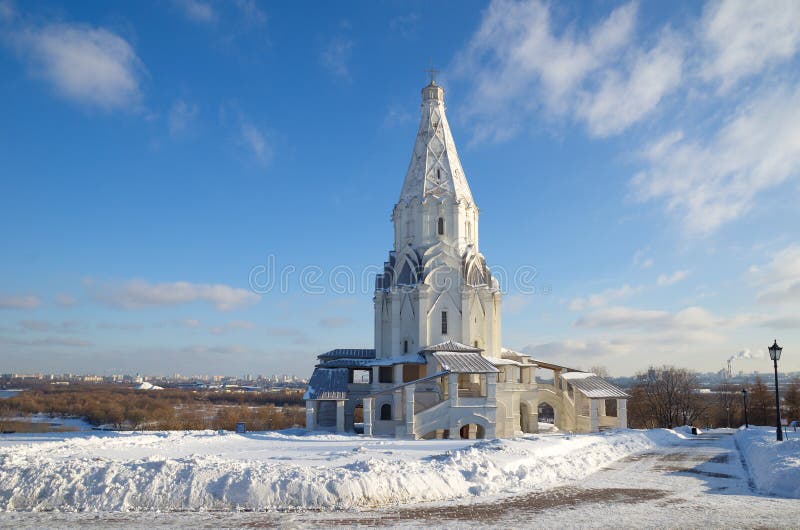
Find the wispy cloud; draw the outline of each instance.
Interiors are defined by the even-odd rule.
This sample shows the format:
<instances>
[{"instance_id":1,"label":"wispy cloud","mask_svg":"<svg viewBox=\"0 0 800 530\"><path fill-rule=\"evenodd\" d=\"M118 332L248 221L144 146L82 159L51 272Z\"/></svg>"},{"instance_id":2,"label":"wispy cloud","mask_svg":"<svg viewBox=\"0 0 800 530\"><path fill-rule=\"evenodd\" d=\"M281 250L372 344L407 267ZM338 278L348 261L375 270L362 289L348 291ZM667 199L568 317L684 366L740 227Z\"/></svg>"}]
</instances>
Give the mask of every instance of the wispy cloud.
<instances>
[{"instance_id":1,"label":"wispy cloud","mask_svg":"<svg viewBox=\"0 0 800 530\"><path fill-rule=\"evenodd\" d=\"M793 56L800 47L800 2L793 0L726 0L708 3L701 21L701 39L707 51L707 56L700 71L705 80L719 80L723 89L729 88L742 78L758 73L766 67Z\"/></svg>"},{"instance_id":2,"label":"wispy cloud","mask_svg":"<svg viewBox=\"0 0 800 530\"><path fill-rule=\"evenodd\" d=\"M675 284L685 279L688 275L690 271L684 270L678 270L671 274L660 274L657 279L657 286L670 286Z\"/></svg>"},{"instance_id":3,"label":"wispy cloud","mask_svg":"<svg viewBox=\"0 0 800 530\"><path fill-rule=\"evenodd\" d=\"M4 337L0 337L0 344L4 344L22 347L28 346L37 347L86 347L94 345L91 341L76 338L66 337L49 337L38 339L23 340L17 339L12 339Z\"/></svg>"},{"instance_id":4,"label":"wispy cloud","mask_svg":"<svg viewBox=\"0 0 800 530\"><path fill-rule=\"evenodd\" d=\"M613 288L607 289L599 293L593 294L587 297L579 297L571 300L568 307L573 311L580 311L589 308L603 307L613 301L630 297L635 295L642 291L642 286L633 287L627 284L617 288Z\"/></svg>"},{"instance_id":5,"label":"wispy cloud","mask_svg":"<svg viewBox=\"0 0 800 530\"><path fill-rule=\"evenodd\" d=\"M466 107L477 124L477 139L503 140L516 133L527 119L543 107L549 114L573 116L588 122L590 133L600 136L618 133L652 111L663 96L677 85L681 76L682 50L667 33L649 50L632 48L638 5L632 2L616 8L605 18L581 32L571 30L557 31L550 5L536 0L521 1L494 0L484 12L479 29L474 33L465 50L456 57L452 69L456 79L469 79L472 87ZM598 87L594 82L596 78L601 80Z\"/></svg>"},{"instance_id":6,"label":"wispy cloud","mask_svg":"<svg viewBox=\"0 0 800 530\"><path fill-rule=\"evenodd\" d=\"M668 133L645 148L641 155L647 167L633 178L631 184L634 199L641 202L659 200L664 202L667 212L676 216L689 234L706 235L749 211L756 202L755 197L761 192L800 175L800 147L798 123L800 123L800 87L779 86L756 93L734 113L730 121L709 140L702 137L687 137L681 130Z\"/></svg>"},{"instance_id":7,"label":"wispy cloud","mask_svg":"<svg viewBox=\"0 0 800 530\"><path fill-rule=\"evenodd\" d=\"M198 0L172 0L172 4L188 19L194 22L208 24L216 22L218 15L216 11L209 2Z\"/></svg>"},{"instance_id":8,"label":"wispy cloud","mask_svg":"<svg viewBox=\"0 0 800 530\"><path fill-rule=\"evenodd\" d=\"M242 143L253 156L260 166L265 167L269 165L273 157L273 149L264 132L255 125L243 117L241 117L239 125L239 132Z\"/></svg>"},{"instance_id":9,"label":"wispy cloud","mask_svg":"<svg viewBox=\"0 0 800 530\"><path fill-rule=\"evenodd\" d=\"M90 280L86 282L87 291L93 299L112 307L124 309L138 309L152 307L166 307L198 302L208 302L220 311L227 311L248 306L258 302L260 297L251 291L220 284L198 284L187 282L179 282L152 284L144 280L130 280L117 283L105 282L98 283Z\"/></svg>"},{"instance_id":10,"label":"wispy cloud","mask_svg":"<svg viewBox=\"0 0 800 530\"><path fill-rule=\"evenodd\" d=\"M62 293L58 293L54 299L56 304L62 307L71 307L77 304L77 300L72 296L68 294Z\"/></svg>"},{"instance_id":11,"label":"wispy cloud","mask_svg":"<svg viewBox=\"0 0 800 530\"><path fill-rule=\"evenodd\" d=\"M198 108L196 104L189 103L182 99L179 99L175 101L170 109L167 122L170 135L174 137L180 136L190 129L198 113Z\"/></svg>"},{"instance_id":12,"label":"wispy cloud","mask_svg":"<svg viewBox=\"0 0 800 530\"><path fill-rule=\"evenodd\" d=\"M640 249L635 252L632 259L632 262L635 267L642 269L647 269L651 267L655 264L655 260L648 255L650 250L649 248L645 249Z\"/></svg>"},{"instance_id":13,"label":"wispy cloud","mask_svg":"<svg viewBox=\"0 0 800 530\"><path fill-rule=\"evenodd\" d=\"M37 296L29 295L16 296L14 295L0 295L0 309L35 309L41 305L41 300Z\"/></svg>"},{"instance_id":14,"label":"wispy cloud","mask_svg":"<svg viewBox=\"0 0 800 530\"><path fill-rule=\"evenodd\" d=\"M145 73L145 67L128 41L107 29L81 25L59 24L50 24L39 27L26 25L11 31L10 40L33 75L46 81L63 97L84 105L110 110L122 109L137 110L141 99L141 81Z\"/></svg>"},{"instance_id":15,"label":"wispy cloud","mask_svg":"<svg viewBox=\"0 0 800 530\"><path fill-rule=\"evenodd\" d=\"M28 331L45 332L57 332L70 333L76 331L81 327L81 323L77 321L63 321L57 322L42 320L22 320L19 324L21 328Z\"/></svg>"},{"instance_id":16,"label":"wispy cloud","mask_svg":"<svg viewBox=\"0 0 800 530\"><path fill-rule=\"evenodd\" d=\"M757 301L762 303L777 304L800 304L800 245L793 244L776 253L767 264L755 265L750 268L749 274L754 281L758 291Z\"/></svg>"},{"instance_id":17,"label":"wispy cloud","mask_svg":"<svg viewBox=\"0 0 800 530\"><path fill-rule=\"evenodd\" d=\"M342 35L337 35L328 41L324 47L320 55L320 62L322 66L332 74L341 79L349 81L351 76L349 64L354 46L354 41Z\"/></svg>"},{"instance_id":18,"label":"wispy cloud","mask_svg":"<svg viewBox=\"0 0 800 530\"><path fill-rule=\"evenodd\" d=\"M319 321L319 325L326 328L338 328L343 327L351 323L352 319L348 317L336 316L338 317L329 317L323 318Z\"/></svg>"}]
</instances>

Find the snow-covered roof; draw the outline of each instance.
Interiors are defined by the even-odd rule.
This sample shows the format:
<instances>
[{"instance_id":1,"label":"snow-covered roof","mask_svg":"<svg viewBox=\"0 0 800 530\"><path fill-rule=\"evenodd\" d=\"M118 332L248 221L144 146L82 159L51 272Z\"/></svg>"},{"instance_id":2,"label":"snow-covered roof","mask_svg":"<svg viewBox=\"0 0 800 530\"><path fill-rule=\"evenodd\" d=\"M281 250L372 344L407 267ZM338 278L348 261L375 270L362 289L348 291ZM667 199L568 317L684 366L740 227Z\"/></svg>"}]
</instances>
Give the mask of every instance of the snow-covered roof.
<instances>
[{"instance_id":1,"label":"snow-covered roof","mask_svg":"<svg viewBox=\"0 0 800 530\"><path fill-rule=\"evenodd\" d=\"M303 397L304 400L313 399L336 399L336 397L325 397L332 395L329 393L346 393L348 389L349 370L345 368L328 368L316 367L309 381L306 392Z\"/></svg>"},{"instance_id":2,"label":"snow-covered roof","mask_svg":"<svg viewBox=\"0 0 800 530\"><path fill-rule=\"evenodd\" d=\"M529 359L530 355L525 354L506 348L501 348L501 357L504 359L511 359L516 361L521 362L525 359Z\"/></svg>"},{"instance_id":3,"label":"snow-covered roof","mask_svg":"<svg viewBox=\"0 0 800 530\"><path fill-rule=\"evenodd\" d=\"M348 349L335 349L322 354L318 356L318 359L323 360L330 360L342 358L350 358L375 359L375 349L360 349L350 348Z\"/></svg>"},{"instance_id":4,"label":"snow-covered roof","mask_svg":"<svg viewBox=\"0 0 800 530\"><path fill-rule=\"evenodd\" d=\"M500 371L489 361L478 353L472 352L436 352L432 354L442 366L443 369L453 373L496 373Z\"/></svg>"},{"instance_id":5,"label":"snow-covered roof","mask_svg":"<svg viewBox=\"0 0 800 530\"><path fill-rule=\"evenodd\" d=\"M340 358L320 363L319 367L330 368L368 368L374 366L391 366L397 364L426 364L425 358L418 354L411 354L385 359Z\"/></svg>"},{"instance_id":6,"label":"snow-covered roof","mask_svg":"<svg viewBox=\"0 0 800 530\"><path fill-rule=\"evenodd\" d=\"M604 379L592 373L584 372L569 372L562 374L561 378L569 382L578 392L590 398L628 398L630 396L622 390Z\"/></svg>"},{"instance_id":7,"label":"snow-covered roof","mask_svg":"<svg viewBox=\"0 0 800 530\"><path fill-rule=\"evenodd\" d=\"M519 366L523 366L523 364L515 360L503 358L492 357L488 356L484 356L485 359L491 363L496 366L509 365Z\"/></svg>"},{"instance_id":8,"label":"snow-covered roof","mask_svg":"<svg viewBox=\"0 0 800 530\"><path fill-rule=\"evenodd\" d=\"M478 353L484 350L480 348L474 347L463 344L452 340L449 340L435 345L429 346L420 351L426 353L441 352L471 352Z\"/></svg>"}]
</instances>

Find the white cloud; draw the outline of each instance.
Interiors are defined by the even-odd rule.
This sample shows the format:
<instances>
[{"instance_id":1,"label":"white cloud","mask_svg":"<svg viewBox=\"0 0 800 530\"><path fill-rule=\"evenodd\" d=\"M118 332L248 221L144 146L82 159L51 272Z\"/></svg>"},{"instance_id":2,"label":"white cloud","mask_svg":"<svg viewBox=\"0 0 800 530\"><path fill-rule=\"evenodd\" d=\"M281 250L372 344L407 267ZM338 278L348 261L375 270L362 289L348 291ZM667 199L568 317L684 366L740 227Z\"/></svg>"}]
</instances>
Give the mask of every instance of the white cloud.
<instances>
[{"instance_id":1,"label":"white cloud","mask_svg":"<svg viewBox=\"0 0 800 530\"><path fill-rule=\"evenodd\" d=\"M641 269L647 269L651 267L655 264L655 260L647 255L650 249L649 248L645 249L640 249L635 252L632 261L633 265Z\"/></svg>"},{"instance_id":2,"label":"white cloud","mask_svg":"<svg viewBox=\"0 0 800 530\"><path fill-rule=\"evenodd\" d=\"M519 2L496 0L484 12L479 29L474 33L465 50L457 55L452 70L456 78L469 80L472 87L466 107L476 121L476 140L503 140L514 134L526 119L543 106L551 115L571 115L586 122L592 135L605 136L619 133L652 112L665 95L676 88L682 79L683 46L667 29L651 49L639 48L634 42L638 4L633 2L617 7L605 18L584 30L577 31L574 24L565 25L567 29L557 32L549 4L534 0Z\"/></svg>"},{"instance_id":3,"label":"white cloud","mask_svg":"<svg viewBox=\"0 0 800 530\"><path fill-rule=\"evenodd\" d=\"M768 264L757 266L752 266L749 274L754 278L758 291L757 300L762 303L773 304L779 304L800 303L800 245L793 244L777 252Z\"/></svg>"},{"instance_id":4,"label":"white cloud","mask_svg":"<svg viewBox=\"0 0 800 530\"><path fill-rule=\"evenodd\" d=\"M24 320L19 323L21 328L30 331L50 331L70 333L76 330L81 326L79 322L75 321L69 321L55 322L40 320Z\"/></svg>"},{"instance_id":5,"label":"white cloud","mask_svg":"<svg viewBox=\"0 0 800 530\"><path fill-rule=\"evenodd\" d=\"M334 75L340 78L349 80L350 76L350 70L349 63L354 45L352 40L340 35L330 40L320 54L320 62L324 68Z\"/></svg>"},{"instance_id":6,"label":"white cloud","mask_svg":"<svg viewBox=\"0 0 800 530\"><path fill-rule=\"evenodd\" d=\"M259 301L260 297L256 294L248 290L220 284L197 284L186 282L179 282L152 284L142 280L130 280L117 284L105 283L99 284L90 280L86 282L86 286L93 299L113 307L127 309L137 309L151 307L164 307L199 302L206 302L211 304L220 311L227 311L251 305Z\"/></svg>"},{"instance_id":7,"label":"white cloud","mask_svg":"<svg viewBox=\"0 0 800 530\"><path fill-rule=\"evenodd\" d=\"M574 298L569 304L569 309L573 311L580 311L589 308L594 308L604 306L615 300L631 297L640 292L642 288L638 286L633 288L629 284L625 284L618 288L607 289L601 292L585 297Z\"/></svg>"},{"instance_id":8,"label":"white cloud","mask_svg":"<svg viewBox=\"0 0 800 530\"><path fill-rule=\"evenodd\" d=\"M267 16L265 12L259 8L255 0L236 0L235 5L239 10L246 24L252 26L263 26L267 21Z\"/></svg>"},{"instance_id":9,"label":"white cloud","mask_svg":"<svg viewBox=\"0 0 800 530\"><path fill-rule=\"evenodd\" d=\"M319 321L319 325L326 328L338 328L343 327L351 323L352 319L348 317L337 316L335 317L329 317L323 318Z\"/></svg>"},{"instance_id":10,"label":"white cloud","mask_svg":"<svg viewBox=\"0 0 800 530\"><path fill-rule=\"evenodd\" d=\"M701 68L701 76L707 80L718 79L723 89L730 87L743 77L757 73L772 63L788 59L796 53L800 47L800 2L793 0L726 0L718 2L709 2L701 20L700 36L709 56Z\"/></svg>"},{"instance_id":11,"label":"white cloud","mask_svg":"<svg viewBox=\"0 0 800 530\"><path fill-rule=\"evenodd\" d=\"M60 293L55 296L55 300L56 304L62 307L71 307L77 304L77 300L72 296L64 293Z\"/></svg>"},{"instance_id":12,"label":"white cloud","mask_svg":"<svg viewBox=\"0 0 800 530\"><path fill-rule=\"evenodd\" d=\"M257 127L245 119L240 119L239 130L242 143L254 157L260 166L267 166L271 162L273 155L273 150L264 133Z\"/></svg>"},{"instance_id":13,"label":"white cloud","mask_svg":"<svg viewBox=\"0 0 800 530\"><path fill-rule=\"evenodd\" d=\"M30 295L16 296L4 295L0 295L0 309L33 309L38 307L41 305L41 301L38 297Z\"/></svg>"},{"instance_id":14,"label":"white cloud","mask_svg":"<svg viewBox=\"0 0 800 530\"><path fill-rule=\"evenodd\" d=\"M52 24L40 28L27 27L12 33L11 39L21 55L27 62L33 74L48 81L60 95L76 102L105 109L136 108L141 98L141 79L145 71L143 65L132 46L122 37L106 29L64 24Z\"/></svg>"},{"instance_id":15,"label":"white cloud","mask_svg":"<svg viewBox=\"0 0 800 530\"><path fill-rule=\"evenodd\" d=\"M18 339L11 339L3 337L0 337L0 344L4 344L21 347L84 347L93 346L92 342L82 339L66 337L50 337L39 339L22 340Z\"/></svg>"},{"instance_id":16,"label":"white cloud","mask_svg":"<svg viewBox=\"0 0 800 530\"><path fill-rule=\"evenodd\" d=\"M684 270L679 270L670 275L662 274L658 275L657 284L659 286L668 286L673 285L681 281L687 277L690 271Z\"/></svg>"},{"instance_id":17,"label":"white cloud","mask_svg":"<svg viewBox=\"0 0 800 530\"><path fill-rule=\"evenodd\" d=\"M16 17L16 10L13 3L9 0L2 0L0 3L0 22L5 21L9 21Z\"/></svg>"},{"instance_id":18,"label":"white cloud","mask_svg":"<svg viewBox=\"0 0 800 530\"><path fill-rule=\"evenodd\" d=\"M584 93L577 107L577 115L585 120L591 134L602 137L618 134L654 110L664 96L678 87L682 79L683 65L683 50L678 40L666 32L655 47L647 52L637 50L624 75L615 69L609 69L604 75L597 91Z\"/></svg>"},{"instance_id":19,"label":"white cloud","mask_svg":"<svg viewBox=\"0 0 800 530\"><path fill-rule=\"evenodd\" d=\"M173 103L168 116L168 128L171 136L178 136L187 131L194 121L198 113L197 105L188 103L181 98Z\"/></svg>"},{"instance_id":20,"label":"white cloud","mask_svg":"<svg viewBox=\"0 0 800 530\"><path fill-rule=\"evenodd\" d=\"M210 3L199 0L172 0L172 3L180 10L183 15L194 22L207 23L214 23L217 19L217 13L211 5Z\"/></svg>"},{"instance_id":21,"label":"white cloud","mask_svg":"<svg viewBox=\"0 0 800 530\"><path fill-rule=\"evenodd\" d=\"M749 211L759 192L778 185L790 178L797 178L800 169L800 86L791 89L781 86L754 96L737 110L730 121L711 140L687 139L681 131L669 133L646 148L641 155L648 166L631 180L634 199L642 202L654 200L664 200L667 211L678 217L689 234L706 235Z\"/></svg>"},{"instance_id":22,"label":"white cloud","mask_svg":"<svg viewBox=\"0 0 800 530\"><path fill-rule=\"evenodd\" d=\"M711 330L719 325L723 320L718 318L702 307L692 306L675 313L665 311L640 309L625 307L613 307L601 309L584 315L575 322L577 327L634 329L661 332L667 332L679 330Z\"/></svg>"}]
</instances>

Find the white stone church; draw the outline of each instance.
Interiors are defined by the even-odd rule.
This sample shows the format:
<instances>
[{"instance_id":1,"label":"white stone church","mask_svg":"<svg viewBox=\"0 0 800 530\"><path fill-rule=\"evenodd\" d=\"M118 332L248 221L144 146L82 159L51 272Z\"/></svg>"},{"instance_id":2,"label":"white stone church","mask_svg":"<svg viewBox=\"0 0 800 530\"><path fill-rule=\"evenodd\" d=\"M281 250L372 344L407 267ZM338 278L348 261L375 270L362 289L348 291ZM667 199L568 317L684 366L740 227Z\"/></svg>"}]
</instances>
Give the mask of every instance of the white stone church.
<instances>
[{"instance_id":1,"label":"white stone church","mask_svg":"<svg viewBox=\"0 0 800 530\"><path fill-rule=\"evenodd\" d=\"M626 427L627 394L596 375L544 362L501 346L501 291L479 248L479 210L471 194L446 117L443 89L433 81L422 89L421 119L410 163L398 202L393 209L394 247L376 281L374 300L374 349L336 349L320 355L305 396L307 429L341 432L362 431L368 435L386 435L405 438L494 438L539 431L539 421L553 423L560 431L591 432L606 428Z\"/></svg>"}]
</instances>

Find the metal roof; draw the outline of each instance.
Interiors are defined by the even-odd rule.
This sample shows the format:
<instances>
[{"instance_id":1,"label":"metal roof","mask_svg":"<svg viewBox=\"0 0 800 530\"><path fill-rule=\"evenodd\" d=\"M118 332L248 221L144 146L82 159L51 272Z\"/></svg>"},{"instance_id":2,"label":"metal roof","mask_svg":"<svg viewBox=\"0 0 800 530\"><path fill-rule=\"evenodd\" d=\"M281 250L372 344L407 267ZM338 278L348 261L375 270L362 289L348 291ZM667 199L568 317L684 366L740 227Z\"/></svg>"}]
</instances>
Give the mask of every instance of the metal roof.
<instances>
[{"instance_id":1,"label":"metal roof","mask_svg":"<svg viewBox=\"0 0 800 530\"><path fill-rule=\"evenodd\" d=\"M450 340L424 348L421 352L429 353L438 352L471 352L478 353L484 350L480 348L474 347Z\"/></svg>"},{"instance_id":2,"label":"metal roof","mask_svg":"<svg viewBox=\"0 0 800 530\"><path fill-rule=\"evenodd\" d=\"M444 370L454 373L498 373L499 371L494 365L478 353L472 352L435 352L433 355L441 365Z\"/></svg>"},{"instance_id":3,"label":"metal roof","mask_svg":"<svg viewBox=\"0 0 800 530\"><path fill-rule=\"evenodd\" d=\"M373 359L375 358L375 349L355 349L351 348L349 349L335 349L322 354L318 356L318 359L323 360L328 360L344 358Z\"/></svg>"},{"instance_id":4,"label":"metal roof","mask_svg":"<svg viewBox=\"0 0 800 530\"><path fill-rule=\"evenodd\" d=\"M385 359L344 358L338 358L325 361L319 364L319 367L328 368L368 368L374 366L391 366L397 364L426 364L426 360L423 356L416 354L411 354L400 357Z\"/></svg>"},{"instance_id":5,"label":"metal roof","mask_svg":"<svg viewBox=\"0 0 800 530\"><path fill-rule=\"evenodd\" d=\"M307 389L302 399L336 399L331 397L325 398L323 396L333 393L342 393L346 395L348 388L349 370L346 368L326 368L316 367L309 381Z\"/></svg>"},{"instance_id":6,"label":"metal roof","mask_svg":"<svg viewBox=\"0 0 800 530\"><path fill-rule=\"evenodd\" d=\"M622 390L604 379L592 373L582 372L570 372L561 375L562 379L567 381L579 392L589 398L629 398L630 396Z\"/></svg>"}]
</instances>

